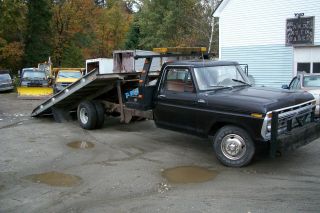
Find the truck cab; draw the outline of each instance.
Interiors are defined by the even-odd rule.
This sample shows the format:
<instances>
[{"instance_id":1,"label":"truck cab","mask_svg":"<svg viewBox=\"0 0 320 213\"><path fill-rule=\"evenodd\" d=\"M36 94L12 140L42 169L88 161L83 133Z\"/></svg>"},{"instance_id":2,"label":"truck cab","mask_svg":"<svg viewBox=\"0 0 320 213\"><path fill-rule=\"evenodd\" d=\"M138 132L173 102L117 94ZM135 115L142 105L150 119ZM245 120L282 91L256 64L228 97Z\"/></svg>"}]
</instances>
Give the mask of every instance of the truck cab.
<instances>
[{"instance_id":1,"label":"truck cab","mask_svg":"<svg viewBox=\"0 0 320 213\"><path fill-rule=\"evenodd\" d=\"M43 70L39 70L38 68L23 68L20 75L20 86L23 87L48 87L48 80L49 80L46 74Z\"/></svg>"},{"instance_id":2,"label":"truck cab","mask_svg":"<svg viewBox=\"0 0 320 213\"><path fill-rule=\"evenodd\" d=\"M70 68L68 69L58 69L56 72L55 82L53 86L53 89L54 93L58 93L59 92L82 77L82 73L83 69L79 68L70 69ZM55 67L54 69L56 69Z\"/></svg>"},{"instance_id":3,"label":"truck cab","mask_svg":"<svg viewBox=\"0 0 320 213\"><path fill-rule=\"evenodd\" d=\"M145 80L145 85L141 87L139 95L125 103L129 107L152 110L155 123L158 127L211 138L217 158L225 165L235 167L245 166L252 160L257 146L267 145L273 153L292 147L301 145L318 134L311 131L303 140L294 129L307 132L312 125L315 129L314 119L315 101L312 95L304 91L292 91L263 87L253 87L245 72L237 62L223 61L197 60L199 61L179 61L164 63L156 84L148 86L148 80ZM278 136L285 138L283 143L278 141ZM290 131L291 136L283 136ZM136 101L136 105L132 104L132 100Z\"/></svg>"}]
</instances>

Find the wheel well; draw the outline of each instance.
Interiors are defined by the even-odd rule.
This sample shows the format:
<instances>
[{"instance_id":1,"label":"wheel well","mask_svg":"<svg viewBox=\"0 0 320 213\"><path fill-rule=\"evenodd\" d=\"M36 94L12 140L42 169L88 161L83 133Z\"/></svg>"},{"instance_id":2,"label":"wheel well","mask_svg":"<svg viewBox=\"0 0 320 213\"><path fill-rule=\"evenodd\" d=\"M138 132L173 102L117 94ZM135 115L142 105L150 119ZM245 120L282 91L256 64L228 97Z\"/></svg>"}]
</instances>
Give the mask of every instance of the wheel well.
<instances>
[{"instance_id":1,"label":"wheel well","mask_svg":"<svg viewBox=\"0 0 320 213\"><path fill-rule=\"evenodd\" d=\"M208 135L213 136L215 135L218 130L227 125L230 125L235 126L241 128L246 131L247 131L247 132L251 137L251 134L250 130L245 127L245 126L237 124L230 122L217 122L213 124L209 131Z\"/></svg>"},{"instance_id":2,"label":"wheel well","mask_svg":"<svg viewBox=\"0 0 320 213\"><path fill-rule=\"evenodd\" d=\"M209 131L209 135L212 136L214 136L219 129L226 125L230 125L232 123L222 122L217 122L213 124Z\"/></svg>"}]
</instances>

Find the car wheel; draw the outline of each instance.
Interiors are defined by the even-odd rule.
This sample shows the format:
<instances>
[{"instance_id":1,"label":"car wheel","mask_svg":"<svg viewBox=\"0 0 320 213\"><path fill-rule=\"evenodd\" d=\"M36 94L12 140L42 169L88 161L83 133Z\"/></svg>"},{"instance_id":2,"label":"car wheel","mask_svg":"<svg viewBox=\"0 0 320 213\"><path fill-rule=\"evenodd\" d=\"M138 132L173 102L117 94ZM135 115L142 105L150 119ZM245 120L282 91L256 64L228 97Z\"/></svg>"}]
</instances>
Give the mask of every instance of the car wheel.
<instances>
[{"instance_id":1,"label":"car wheel","mask_svg":"<svg viewBox=\"0 0 320 213\"><path fill-rule=\"evenodd\" d=\"M91 130L96 128L97 116L97 112L95 107L93 103L88 101L82 101L78 106L77 113L78 121L81 127L85 129Z\"/></svg>"},{"instance_id":2,"label":"car wheel","mask_svg":"<svg viewBox=\"0 0 320 213\"><path fill-rule=\"evenodd\" d=\"M103 104L99 101L94 101L93 103L95 107L97 114L97 116L96 127L94 128L99 129L103 126L105 118L105 110Z\"/></svg>"},{"instance_id":3,"label":"car wheel","mask_svg":"<svg viewBox=\"0 0 320 213\"><path fill-rule=\"evenodd\" d=\"M234 167L240 167L245 166L250 163L254 155L255 151L255 146L251 138L247 132L241 128L232 125L228 125L221 128L216 134L213 140L213 145L216 155L217 159L223 164L227 166Z\"/></svg>"}]
</instances>

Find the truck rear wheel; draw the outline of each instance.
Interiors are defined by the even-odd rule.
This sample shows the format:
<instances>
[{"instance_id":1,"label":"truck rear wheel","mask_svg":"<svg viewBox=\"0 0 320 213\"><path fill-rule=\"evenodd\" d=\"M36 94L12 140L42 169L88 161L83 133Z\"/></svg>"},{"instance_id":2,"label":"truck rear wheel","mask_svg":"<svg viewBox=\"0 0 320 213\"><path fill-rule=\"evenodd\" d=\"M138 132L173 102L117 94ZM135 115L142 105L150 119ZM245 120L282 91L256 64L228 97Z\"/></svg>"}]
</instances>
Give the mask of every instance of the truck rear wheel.
<instances>
[{"instance_id":1,"label":"truck rear wheel","mask_svg":"<svg viewBox=\"0 0 320 213\"><path fill-rule=\"evenodd\" d=\"M103 126L105 118L105 110L103 104L99 101L94 101L93 103L95 107L96 113L97 111L97 116L96 127L94 128L99 129Z\"/></svg>"},{"instance_id":2,"label":"truck rear wheel","mask_svg":"<svg viewBox=\"0 0 320 213\"><path fill-rule=\"evenodd\" d=\"M96 128L97 116L97 112L95 107L93 103L88 101L82 101L78 106L77 112L78 120L79 123L82 128L86 129L91 130Z\"/></svg>"},{"instance_id":3,"label":"truck rear wheel","mask_svg":"<svg viewBox=\"0 0 320 213\"><path fill-rule=\"evenodd\" d=\"M241 128L232 125L228 125L221 128L216 134L213 140L213 145L216 155L216 156L221 163L227 166L234 167L240 167L245 166L250 163L254 155L255 151L255 146L251 138L247 132Z\"/></svg>"}]
</instances>

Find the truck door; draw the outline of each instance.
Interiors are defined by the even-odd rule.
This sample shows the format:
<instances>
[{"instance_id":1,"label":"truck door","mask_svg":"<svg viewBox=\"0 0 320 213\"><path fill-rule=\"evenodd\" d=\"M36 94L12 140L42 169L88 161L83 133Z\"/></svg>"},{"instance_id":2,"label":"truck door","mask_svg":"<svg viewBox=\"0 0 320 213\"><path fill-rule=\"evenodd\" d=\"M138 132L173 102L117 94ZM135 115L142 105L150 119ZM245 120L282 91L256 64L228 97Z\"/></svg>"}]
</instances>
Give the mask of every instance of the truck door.
<instances>
[{"instance_id":1,"label":"truck door","mask_svg":"<svg viewBox=\"0 0 320 213\"><path fill-rule=\"evenodd\" d=\"M163 126L168 128L185 130L195 132L196 130L196 92L193 80L191 74L190 69L186 67L168 67L164 70L163 77L160 82L158 93L156 97L156 105L154 109L154 118L157 125Z\"/></svg>"}]
</instances>

